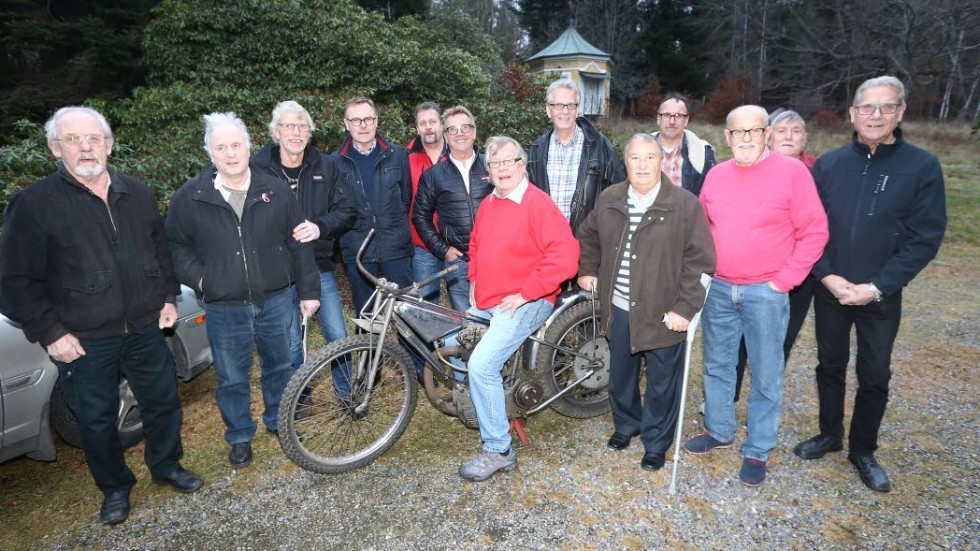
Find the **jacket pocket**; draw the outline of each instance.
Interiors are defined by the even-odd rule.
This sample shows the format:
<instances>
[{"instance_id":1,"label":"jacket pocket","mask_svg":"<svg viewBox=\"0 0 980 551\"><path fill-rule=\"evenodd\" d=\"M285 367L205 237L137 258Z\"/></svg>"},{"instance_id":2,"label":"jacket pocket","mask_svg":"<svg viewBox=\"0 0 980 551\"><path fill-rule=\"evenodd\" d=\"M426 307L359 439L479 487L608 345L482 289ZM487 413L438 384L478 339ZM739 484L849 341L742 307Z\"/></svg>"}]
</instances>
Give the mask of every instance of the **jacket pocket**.
<instances>
[{"instance_id":1,"label":"jacket pocket","mask_svg":"<svg viewBox=\"0 0 980 551\"><path fill-rule=\"evenodd\" d=\"M103 326L110 320L116 317L123 317L122 304L109 291L113 284L114 276L111 270L101 270L77 275L64 281L63 286L67 301L63 303L59 317L68 329L81 331L93 329Z\"/></svg>"}]
</instances>

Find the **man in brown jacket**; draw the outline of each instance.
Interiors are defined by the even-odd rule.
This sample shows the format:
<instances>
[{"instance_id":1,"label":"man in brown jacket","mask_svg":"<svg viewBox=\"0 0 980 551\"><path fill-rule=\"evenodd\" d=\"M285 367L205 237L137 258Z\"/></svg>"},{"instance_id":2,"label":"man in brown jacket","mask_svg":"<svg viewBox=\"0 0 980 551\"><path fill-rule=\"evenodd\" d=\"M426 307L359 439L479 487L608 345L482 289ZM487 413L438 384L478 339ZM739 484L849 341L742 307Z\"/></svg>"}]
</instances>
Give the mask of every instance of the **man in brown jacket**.
<instances>
[{"instance_id":1,"label":"man in brown jacket","mask_svg":"<svg viewBox=\"0 0 980 551\"><path fill-rule=\"evenodd\" d=\"M714 245L703 210L692 193L671 184L661 171L663 150L650 134L636 134L626 143L625 154L628 181L612 186L603 192L579 232L581 254L578 284L586 290L598 289L601 306L601 316L610 351L610 399L615 430L608 442L610 449L627 449L633 436L640 436L646 451L640 463L643 469L656 470L662 467L675 430L682 379L685 336L689 321L703 305L704 291L700 281L701 273L713 273L715 265ZM641 359L645 359L647 371L646 393L642 403L638 386Z\"/></svg>"}]
</instances>

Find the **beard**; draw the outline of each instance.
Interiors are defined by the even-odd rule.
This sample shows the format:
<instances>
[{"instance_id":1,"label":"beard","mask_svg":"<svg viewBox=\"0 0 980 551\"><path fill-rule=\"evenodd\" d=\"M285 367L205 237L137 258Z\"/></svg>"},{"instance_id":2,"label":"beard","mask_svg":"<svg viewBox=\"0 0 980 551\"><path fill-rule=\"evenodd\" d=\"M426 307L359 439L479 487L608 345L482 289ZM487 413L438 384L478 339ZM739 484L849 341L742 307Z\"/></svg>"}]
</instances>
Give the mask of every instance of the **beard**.
<instances>
[{"instance_id":1,"label":"beard","mask_svg":"<svg viewBox=\"0 0 980 551\"><path fill-rule=\"evenodd\" d=\"M105 166L101 160L96 157L91 157L85 158L79 157L76 161L73 170L78 176L85 178L94 178L100 176L105 170ZM95 165L86 165L82 164L82 160L95 160Z\"/></svg>"},{"instance_id":2,"label":"beard","mask_svg":"<svg viewBox=\"0 0 980 551\"><path fill-rule=\"evenodd\" d=\"M422 135L422 139L423 143L429 145L433 144L438 143L439 139L439 135L436 133L427 133Z\"/></svg>"}]
</instances>

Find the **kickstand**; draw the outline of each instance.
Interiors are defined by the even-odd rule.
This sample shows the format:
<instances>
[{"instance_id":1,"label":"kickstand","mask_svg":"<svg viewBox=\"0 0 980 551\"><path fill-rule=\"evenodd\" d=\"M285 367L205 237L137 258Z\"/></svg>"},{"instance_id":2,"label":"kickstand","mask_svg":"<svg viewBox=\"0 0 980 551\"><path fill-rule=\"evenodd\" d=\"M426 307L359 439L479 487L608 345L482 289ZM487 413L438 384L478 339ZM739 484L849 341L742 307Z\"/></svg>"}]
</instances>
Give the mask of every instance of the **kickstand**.
<instances>
[{"instance_id":1,"label":"kickstand","mask_svg":"<svg viewBox=\"0 0 980 551\"><path fill-rule=\"evenodd\" d=\"M524 418L521 417L510 420L510 429L516 433L522 446L529 446L530 443L525 431L526 422Z\"/></svg>"}]
</instances>

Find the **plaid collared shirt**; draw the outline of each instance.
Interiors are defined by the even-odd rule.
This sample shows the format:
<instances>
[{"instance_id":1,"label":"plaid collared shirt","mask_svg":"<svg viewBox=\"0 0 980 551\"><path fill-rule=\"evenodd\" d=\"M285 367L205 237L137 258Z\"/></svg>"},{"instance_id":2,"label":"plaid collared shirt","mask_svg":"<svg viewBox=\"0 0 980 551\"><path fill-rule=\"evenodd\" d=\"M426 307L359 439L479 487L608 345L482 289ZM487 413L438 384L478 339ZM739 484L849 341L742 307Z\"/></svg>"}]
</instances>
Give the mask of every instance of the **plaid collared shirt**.
<instances>
[{"instance_id":1,"label":"plaid collared shirt","mask_svg":"<svg viewBox=\"0 0 980 551\"><path fill-rule=\"evenodd\" d=\"M561 144L557 136L557 132L552 132L547 162L547 171L549 183L550 195L566 219L570 219L571 205L575 192L584 142L584 133L577 125L571 141L567 146Z\"/></svg>"},{"instance_id":2,"label":"plaid collared shirt","mask_svg":"<svg viewBox=\"0 0 980 551\"><path fill-rule=\"evenodd\" d=\"M676 186L682 186L682 172L683 158L681 152L683 144L680 143L668 154L665 149L664 159L662 165L662 171L670 180Z\"/></svg>"}]
</instances>

